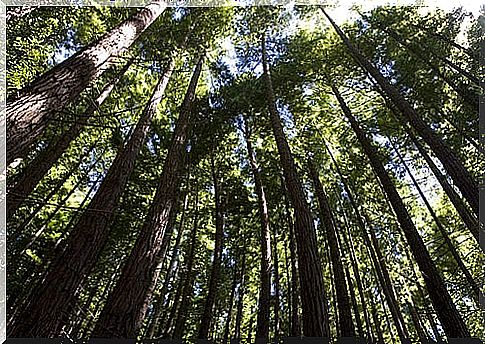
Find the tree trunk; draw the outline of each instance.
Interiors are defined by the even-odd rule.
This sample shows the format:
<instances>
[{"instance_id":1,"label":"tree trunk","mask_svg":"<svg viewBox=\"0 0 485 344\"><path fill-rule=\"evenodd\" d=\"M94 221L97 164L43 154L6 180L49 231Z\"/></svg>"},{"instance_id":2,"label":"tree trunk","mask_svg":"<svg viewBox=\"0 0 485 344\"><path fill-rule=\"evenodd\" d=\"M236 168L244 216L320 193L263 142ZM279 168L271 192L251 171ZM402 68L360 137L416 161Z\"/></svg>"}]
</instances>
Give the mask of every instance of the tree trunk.
<instances>
[{"instance_id":1,"label":"tree trunk","mask_svg":"<svg viewBox=\"0 0 485 344\"><path fill-rule=\"evenodd\" d=\"M440 233L450 252L457 264L460 269L464 275L468 285L471 290L473 298L479 307L479 298L482 297L481 293L480 288L461 258L452 241L447 230L443 226L441 222L428 201L425 195L404 159L394 144L388 136L388 141L389 141L393 149L397 155L401 163L405 168L414 186L418 192L425 205L434 221Z\"/></svg>"},{"instance_id":2,"label":"tree trunk","mask_svg":"<svg viewBox=\"0 0 485 344\"><path fill-rule=\"evenodd\" d=\"M274 270L274 286L275 290L274 301L274 338L278 338L280 330L280 286L279 281L280 283L279 270L279 264L277 247L278 237L277 228L275 225L273 228L273 248Z\"/></svg>"},{"instance_id":3,"label":"tree trunk","mask_svg":"<svg viewBox=\"0 0 485 344\"><path fill-rule=\"evenodd\" d=\"M400 111L403 115L405 119L420 135L433 150L442 163L444 167L469 203L477 215L479 211L478 185L471 175L466 169L458 157L442 140L423 120L416 112L409 102L402 96L396 88L392 86L389 82L367 59L349 40L346 36L327 14L321 5L321 10L329 20L339 36L348 48L356 61L362 66L365 71L371 75Z\"/></svg>"},{"instance_id":4,"label":"tree trunk","mask_svg":"<svg viewBox=\"0 0 485 344\"><path fill-rule=\"evenodd\" d=\"M295 242L294 224L290 212L290 206L288 200L287 190L284 183L284 179L281 177L281 185L282 193L284 197L285 209L288 227L290 250L291 272L291 302L292 300L291 309L291 317L290 336L295 337L299 337L301 334L300 319L299 308L300 304L299 287L299 280L297 262L297 254Z\"/></svg>"},{"instance_id":5,"label":"tree trunk","mask_svg":"<svg viewBox=\"0 0 485 344\"><path fill-rule=\"evenodd\" d=\"M260 285L258 305L258 311L256 337L258 339L268 340L270 323L270 309L271 287L271 252L270 223L265 191L261 179L260 171L257 163L255 154L252 147L250 129L247 125L247 122L243 116L244 124L244 133L252 175L255 183L255 187L258 198L258 206L261 230L260 231L261 254L260 273Z\"/></svg>"},{"instance_id":6,"label":"tree trunk","mask_svg":"<svg viewBox=\"0 0 485 344\"><path fill-rule=\"evenodd\" d=\"M155 196L135 244L125 265L120 279L107 301L93 333L93 337L104 338L135 338L141 326L156 283L159 275L160 254L162 250L162 239L168 227L170 211L175 205L181 175L186 163L186 143L190 126L190 113L203 63L203 55L200 55L185 96L171 141Z\"/></svg>"},{"instance_id":7,"label":"tree trunk","mask_svg":"<svg viewBox=\"0 0 485 344\"><path fill-rule=\"evenodd\" d=\"M233 282L231 288L231 292L228 305L227 316L224 328L223 339L222 343L227 344L229 339L230 332L230 328L232 317L232 312L235 294L238 282L237 259L234 266L233 275Z\"/></svg>"},{"instance_id":8,"label":"tree trunk","mask_svg":"<svg viewBox=\"0 0 485 344\"><path fill-rule=\"evenodd\" d=\"M269 70L266 53L265 40L264 35L261 40L263 67L263 77L265 81L267 102L271 123L279 154L290 199L295 212L295 233L298 252L298 264L300 276L300 286L303 314L303 335L313 337L327 337L329 333L328 314L324 293L322 268L318 252L315 229L313 221L301 183L298 177L293 157L284 133L280 118L276 108L276 103Z\"/></svg>"},{"instance_id":9,"label":"tree trunk","mask_svg":"<svg viewBox=\"0 0 485 344\"><path fill-rule=\"evenodd\" d=\"M238 300L236 317L235 321L234 338L239 340L241 337L241 326L243 314L244 298L245 291L246 275L246 248L243 248L243 253L241 267L241 272L239 285L238 292Z\"/></svg>"},{"instance_id":10,"label":"tree trunk","mask_svg":"<svg viewBox=\"0 0 485 344\"><path fill-rule=\"evenodd\" d=\"M433 262L425 245L409 215L402 200L390 178L379 159L377 150L371 143L369 139L362 130L335 86L332 84L332 89L339 102L342 109L368 158L375 173L380 181L385 192L392 206L410 247L423 275L429 294L445 330L449 338L466 337L470 337L470 334L461 316L457 310L445 286L442 278Z\"/></svg>"},{"instance_id":11,"label":"tree trunk","mask_svg":"<svg viewBox=\"0 0 485 344\"><path fill-rule=\"evenodd\" d=\"M338 244L337 231L337 227L326 195L313 162L309 159L309 171L314 187L319 206L321 223L324 227L327 240L329 247L329 251L333 269L333 274L336 290L336 299L337 299L340 336L345 337L355 337L355 330L352 318L351 303L349 297L348 287L346 283L344 269L341 256L341 250Z\"/></svg>"},{"instance_id":12,"label":"tree trunk","mask_svg":"<svg viewBox=\"0 0 485 344\"><path fill-rule=\"evenodd\" d=\"M49 119L58 117L60 112L70 103L74 101L87 86L113 64L117 57L130 47L133 43L167 7L167 2L157 0L151 3L130 18L113 29L99 40L51 69L22 90L14 97L10 97L7 101L7 131L8 135L7 156L7 164L11 163L14 159L22 155L43 131Z\"/></svg>"},{"instance_id":13,"label":"tree trunk","mask_svg":"<svg viewBox=\"0 0 485 344\"><path fill-rule=\"evenodd\" d=\"M471 214L464 203L460 197L457 193L449 183L446 177L441 172L431 158L422 145L411 131L408 131L408 135L416 147L427 163L429 167L442 187L445 192L458 213L465 224L478 243L480 243L479 225L477 220L474 215Z\"/></svg>"},{"instance_id":14,"label":"tree trunk","mask_svg":"<svg viewBox=\"0 0 485 344\"><path fill-rule=\"evenodd\" d=\"M153 337L156 332L157 331L163 309L163 302L166 295L175 270L175 264L179 259L179 250L182 237L184 230L185 223L185 219L188 203L188 193L186 193L184 200L183 208L175 243L165 277L165 280L160 291L160 294L152 320L146 332L147 333L146 337L149 339ZM163 253L162 256L166 256Z\"/></svg>"},{"instance_id":15,"label":"tree trunk","mask_svg":"<svg viewBox=\"0 0 485 344\"><path fill-rule=\"evenodd\" d=\"M114 78L107 83L96 100L92 101L88 106L81 117L81 120L77 121L55 141L50 143L43 151L38 154L36 158L25 167L13 188L9 190L9 194L14 195L14 200L10 197L6 210L7 220L11 218L21 205L25 199L29 197L37 185L62 155L73 141L78 137L87 122L91 116L103 103L108 97L111 92L132 64L133 58L126 63L126 64L117 74Z\"/></svg>"},{"instance_id":16,"label":"tree trunk","mask_svg":"<svg viewBox=\"0 0 485 344\"><path fill-rule=\"evenodd\" d=\"M349 271L346 267L345 271L350 293L350 297L355 317L358 333L358 337L359 337L363 338L365 335L363 329L362 321L360 317L360 314L358 306L354 288Z\"/></svg>"},{"instance_id":17,"label":"tree trunk","mask_svg":"<svg viewBox=\"0 0 485 344\"><path fill-rule=\"evenodd\" d=\"M29 305L21 312L10 330L9 337L49 337L59 335L60 331L66 320L66 316L77 298L78 290L91 271L109 235L109 225L124 189L133 170L136 158L144 142L150 123L166 87L173 69L175 60L173 58L166 70L160 78L150 100L144 110L129 141L118 153L96 194L73 229L66 243L65 248L54 260L49 270L30 299Z\"/></svg>"},{"instance_id":18,"label":"tree trunk","mask_svg":"<svg viewBox=\"0 0 485 344\"><path fill-rule=\"evenodd\" d=\"M188 310L190 304L192 289L193 291L194 267L195 254L197 243L198 221L198 204L199 200L198 195L198 189L196 185L195 200L195 210L194 219L190 242L189 250L186 267L185 279L182 288L182 293L181 302L175 323L173 334L173 338L177 339L181 339L184 333Z\"/></svg>"},{"instance_id":19,"label":"tree trunk","mask_svg":"<svg viewBox=\"0 0 485 344\"><path fill-rule=\"evenodd\" d=\"M224 226L224 215L221 202L219 173L216 169L214 158L214 153L210 153L211 173L213 181L215 202L215 225L216 229L215 236L215 245L211 270L208 287L208 291L205 302L198 334L198 339L208 339L210 327L213 320L213 311L215 300L217 295L222 258Z\"/></svg>"}]
</instances>

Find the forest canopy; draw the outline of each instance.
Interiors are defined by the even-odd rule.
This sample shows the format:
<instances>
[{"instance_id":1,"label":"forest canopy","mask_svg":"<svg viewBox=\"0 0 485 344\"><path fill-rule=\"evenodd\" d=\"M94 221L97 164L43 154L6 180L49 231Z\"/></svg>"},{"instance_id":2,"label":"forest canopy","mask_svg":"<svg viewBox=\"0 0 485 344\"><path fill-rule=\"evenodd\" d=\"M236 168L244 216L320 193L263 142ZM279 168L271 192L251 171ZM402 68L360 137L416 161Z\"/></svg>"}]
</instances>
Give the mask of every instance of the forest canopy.
<instances>
[{"instance_id":1,"label":"forest canopy","mask_svg":"<svg viewBox=\"0 0 485 344\"><path fill-rule=\"evenodd\" d=\"M332 7L322 5L173 7L156 0L144 7L28 6L7 8L7 107L6 116L7 140L7 337L54 338L208 339L221 344L234 337L248 343L282 337L359 337L370 343L400 343L457 338L485 338L483 312L479 301L483 296L483 252L479 245L484 226L479 221L479 186L485 166L483 142L479 132L479 97L483 91L483 67L480 63L485 24L485 7L477 14L459 8L449 11L408 6L349 9L352 21L334 17Z\"/></svg>"}]
</instances>

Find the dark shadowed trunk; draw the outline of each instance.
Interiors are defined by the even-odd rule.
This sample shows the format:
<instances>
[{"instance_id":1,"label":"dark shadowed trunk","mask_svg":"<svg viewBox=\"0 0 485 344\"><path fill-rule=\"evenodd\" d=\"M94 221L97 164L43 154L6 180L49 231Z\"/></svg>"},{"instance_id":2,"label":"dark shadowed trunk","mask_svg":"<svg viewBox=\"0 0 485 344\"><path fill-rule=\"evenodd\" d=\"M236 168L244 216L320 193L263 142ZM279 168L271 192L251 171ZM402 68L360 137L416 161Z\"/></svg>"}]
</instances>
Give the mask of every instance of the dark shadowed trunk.
<instances>
[{"instance_id":1,"label":"dark shadowed trunk","mask_svg":"<svg viewBox=\"0 0 485 344\"><path fill-rule=\"evenodd\" d=\"M267 102L271 123L279 154L280 162L282 166L290 200L295 212L295 234L298 253L298 262L301 292L303 332L304 336L327 337L329 333L328 315L324 293L322 269L318 251L314 224L301 183L298 176L292 154L284 133L280 118L276 106L276 102L271 80L265 44L264 35L261 40L263 68L263 77L265 82Z\"/></svg>"},{"instance_id":2,"label":"dark shadowed trunk","mask_svg":"<svg viewBox=\"0 0 485 344\"><path fill-rule=\"evenodd\" d=\"M243 248L243 251L241 267L241 273L239 282L238 293L237 311L236 315L234 333L234 338L239 339L241 338L241 329L243 313L244 299L245 292L246 286L246 248Z\"/></svg>"}]
</instances>

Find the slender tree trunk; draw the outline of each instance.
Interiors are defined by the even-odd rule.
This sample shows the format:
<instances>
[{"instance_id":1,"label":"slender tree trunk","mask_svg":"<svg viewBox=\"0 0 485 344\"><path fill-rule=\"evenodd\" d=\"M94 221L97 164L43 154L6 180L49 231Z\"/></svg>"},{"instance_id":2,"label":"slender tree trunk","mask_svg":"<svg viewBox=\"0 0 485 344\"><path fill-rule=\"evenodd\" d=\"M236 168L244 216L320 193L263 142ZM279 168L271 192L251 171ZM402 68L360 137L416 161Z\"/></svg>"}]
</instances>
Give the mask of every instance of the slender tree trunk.
<instances>
[{"instance_id":1,"label":"slender tree trunk","mask_svg":"<svg viewBox=\"0 0 485 344\"><path fill-rule=\"evenodd\" d=\"M146 338L152 338L156 332L159 324L163 309L163 302L167 293L169 286L175 271L175 265L178 260L179 262L179 250L184 229L185 223L185 219L188 203L188 193L185 195L183 208L175 243L165 277L165 280L162 286L154 314L146 333L147 333Z\"/></svg>"},{"instance_id":2,"label":"slender tree trunk","mask_svg":"<svg viewBox=\"0 0 485 344\"><path fill-rule=\"evenodd\" d=\"M267 101L272 127L278 150L290 199L295 212L295 233L298 252L298 261L300 281L300 286L303 314L303 332L304 336L323 337L328 337L329 331L328 314L324 292L322 268L318 252L315 229L313 221L302 186L298 176L292 154L284 133L280 118L278 113L268 65L264 35L261 39L263 67L263 77L265 81Z\"/></svg>"},{"instance_id":3,"label":"slender tree trunk","mask_svg":"<svg viewBox=\"0 0 485 344\"><path fill-rule=\"evenodd\" d=\"M214 159L214 155L213 151L210 155L211 171L213 182L215 198L215 225L216 229L215 236L215 245L211 270L208 288L208 293L206 297L198 334L198 339L208 339L209 332L213 318L213 310L218 288L220 272L222 260L223 239L224 225L224 215L221 202L219 173L216 169Z\"/></svg>"},{"instance_id":4,"label":"slender tree trunk","mask_svg":"<svg viewBox=\"0 0 485 344\"><path fill-rule=\"evenodd\" d=\"M260 285L258 305L258 310L256 338L268 340L270 323L270 309L271 287L271 242L270 223L265 191L261 179L260 172L252 146L250 134L250 129L247 125L247 122L243 116L244 124L244 133L252 175L255 183L255 187L258 198L258 206L261 230L260 231L261 254L260 273Z\"/></svg>"},{"instance_id":5,"label":"slender tree trunk","mask_svg":"<svg viewBox=\"0 0 485 344\"><path fill-rule=\"evenodd\" d=\"M470 337L470 334L461 316L457 310L445 286L442 278L432 259L409 214L391 179L387 173L379 159L377 150L371 143L369 139L362 130L335 86L332 84L332 89L343 111L349 122L370 162L373 169L381 183L388 198L392 206L418 265L423 275L429 294L446 332L449 338L466 337Z\"/></svg>"},{"instance_id":6,"label":"slender tree trunk","mask_svg":"<svg viewBox=\"0 0 485 344\"><path fill-rule=\"evenodd\" d=\"M80 134L85 125L94 112L98 109L108 97L112 91L132 64L133 58L126 63L126 64L117 74L112 80L107 83L96 100L92 101L88 106L81 117L81 120L77 121L64 133L56 140L52 142L31 162L25 167L13 188L8 193L14 196L13 200L10 196L6 211L8 221L22 204L24 200L30 196L37 185L52 167L59 159L69 146Z\"/></svg>"},{"instance_id":7,"label":"slender tree trunk","mask_svg":"<svg viewBox=\"0 0 485 344\"><path fill-rule=\"evenodd\" d=\"M274 334L275 338L278 338L280 330L280 286L279 263L277 247L278 238L277 226L274 226L273 231L273 248L274 270L274 286L275 290L274 301Z\"/></svg>"},{"instance_id":8,"label":"slender tree trunk","mask_svg":"<svg viewBox=\"0 0 485 344\"><path fill-rule=\"evenodd\" d=\"M405 168L414 186L418 192L425 205L434 221L450 252L457 264L460 269L463 273L467 282L467 283L471 290L475 302L479 305L479 300L480 296L482 297L479 285L475 280L461 258L451 239L447 230L443 226L441 222L431 206L425 195L404 159L394 144L388 136L388 140L393 148L399 159L401 163Z\"/></svg>"},{"instance_id":9,"label":"slender tree trunk","mask_svg":"<svg viewBox=\"0 0 485 344\"><path fill-rule=\"evenodd\" d=\"M300 303L299 288L299 280L297 262L297 254L295 242L294 224L290 212L290 204L289 206L287 191L284 182L283 178L281 178L281 187L284 197L286 217L287 218L289 238L290 250L291 272L291 291L292 295L291 300L292 300L291 309L292 310L291 317L290 335L293 337L299 337L301 334L300 320L299 307Z\"/></svg>"},{"instance_id":10,"label":"slender tree trunk","mask_svg":"<svg viewBox=\"0 0 485 344\"><path fill-rule=\"evenodd\" d=\"M321 221L324 227L327 240L333 269L333 276L335 284L338 309L338 314L340 331L340 336L345 337L355 337L355 330L352 318L351 303L349 296L348 287L346 283L344 269L341 256L341 250L338 244L337 231L337 227L329 203L328 198L324 190L313 162L310 160L308 164L311 178L314 186L316 197L318 201Z\"/></svg>"},{"instance_id":11,"label":"slender tree trunk","mask_svg":"<svg viewBox=\"0 0 485 344\"><path fill-rule=\"evenodd\" d=\"M411 316L417 335L420 340L424 340L428 339L426 334L421 325L420 320L415 308L412 304L408 304L408 307L410 311Z\"/></svg>"},{"instance_id":12,"label":"slender tree trunk","mask_svg":"<svg viewBox=\"0 0 485 344\"><path fill-rule=\"evenodd\" d=\"M203 63L203 55L200 55L182 104L180 112L165 161L161 177L157 187L156 193L136 242L124 267L120 280L109 297L93 332L93 337L104 338L114 337L119 338L135 338L141 326L156 283L159 275L158 269L162 248L162 238L167 230L170 212L175 205L180 179L180 175L183 171L186 163L186 143L190 126L190 113Z\"/></svg>"},{"instance_id":13,"label":"slender tree trunk","mask_svg":"<svg viewBox=\"0 0 485 344\"><path fill-rule=\"evenodd\" d=\"M197 243L198 221L198 202L199 202L197 185L196 184L195 199L195 210L194 219L190 242L189 250L186 267L186 271L184 283L182 287L182 296L179 311L175 320L175 325L173 333L173 338L177 339L181 339L184 333L187 316L187 312L190 304L191 294L193 289L194 269L194 262Z\"/></svg>"},{"instance_id":14,"label":"slender tree trunk","mask_svg":"<svg viewBox=\"0 0 485 344\"><path fill-rule=\"evenodd\" d=\"M231 288L231 292L229 300L228 307L227 316L224 328L223 339L222 343L227 344L229 339L230 332L230 328L232 317L232 313L235 295L235 293L237 286L238 281L237 260L234 267L233 276L233 282Z\"/></svg>"},{"instance_id":15,"label":"slender tree trunk","mask_svg":"<svg viewBox=\"0 0 485 344\"><path fill-rule=\"evenodd\" d=\"M382 326L379 318L375 304L372 301L371 306L372 309L371 312L375 326L375 327L377 334L378 342L383 344L384 342L383 334L381 326Z\"/></svg>"},{"instance_id":16,"label":"slender tree trunk","mask_svg":"<svg viewBox=\"0 0 485 344\"><path fill-rule=\"evenodd\" d=\"M465 224L478 243L480 242L479 227L478 221L475 216L471 214L464 203L460 197L457 193L449 183L446 177L441 172L431 158L422 145L411 131L408 131L408 135L411 139L414 144L427 163L429 167L442 187L445 192L458 213Z\"/></svg>"},{"instance_id":17,"label":"slender tree trunk","mask_svg":"<svg viewBox=\"0 0 485 344\"><path fill-rule=\"evenodd\" d=\"M479 211L478 185L458 157L427 124L423 120L416 112L409 102L402 96L396 88L392 86L389 82L367 59L349 40L347 37L329 16L328 16L322 5L320 8L329 20L339 36L348 48L356 61L361 64L364 70L371 75L400 111L403 115L405 119L420 135L433 150L436 155L440 160L446 170L458 187L463 195L467 200L477 215Z\"/></svg>"},{"instance_id":18,"label":"slender tree trunk","mask_svg":"<svg viewBox=\"0 0 485 344\"><path fill-rule=\"evenodd\" d=\"M32 83L7 100L7 131L8 135L7 156L7 164L11 163L14 159L22 155L43 131L47 124L49 118L56 118L63 109L70 103L74 101L87 86L113 64L117 57L130 47L133 43L167 7L167 2L158 0L151 3L130 18L113 29L99 40L56 66L38 78Z\"/></svg>"},{"instance_id":19,"label":"slender tree trunk","mask_svg":"<svg viewBox=\"0 0 485 344\"><path fill-rule=\"evenodd\" d=\"M25 307L9 330L9 337L49 337L59 335L60 331L66 320L66 316L77 299L77 291L91 271L109 235L109 225L124 189L133 170L136 158L144 142L152 118L156 112L156 108L167 85L174 66L174 58L172 60L156 86L151 98L144 110L128 143L119 151L106 176L94 197L72 231L66 243L65 248L53 261L50 268L30 299L29 304Z\"/></svg>"},{"instance_id":20,"label":"slender tree trunk","mask_svg":"<svg viewBox=\"0 0 485 344\"><path fill-rule=\"evenodd\" d=\"M358 306L354 288L349 271L348 269L344 269L346 274L346 278L348 283L350 293L350 297L355 317L358 332L359 336L363 338L365 335L363 329L362 321L360 317L360 314Z\"/></svg>"},{"instance_id":21,"label":"slender tree trunk","mask_svg":"<svg viewBox=\"0 0 485 344\"><path fill-rule=\"evenodd\" d=\"M241 267L241 272L239 285L238 292L238 298L236 318L235 321L234 338L239 339L241 338L241 327L243 315L244 297L245 293L246 273L246 248L244 248L243 251Z\"/></svg>"}]
</instances>

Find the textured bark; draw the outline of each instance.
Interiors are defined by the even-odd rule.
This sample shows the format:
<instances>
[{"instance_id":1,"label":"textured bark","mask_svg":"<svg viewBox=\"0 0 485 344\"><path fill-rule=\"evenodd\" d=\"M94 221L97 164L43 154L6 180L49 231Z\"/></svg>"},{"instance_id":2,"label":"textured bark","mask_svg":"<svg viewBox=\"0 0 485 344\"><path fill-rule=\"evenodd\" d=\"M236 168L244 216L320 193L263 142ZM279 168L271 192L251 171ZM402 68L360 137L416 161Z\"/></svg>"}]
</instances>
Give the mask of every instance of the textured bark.
<instances>
[{"instance_id":1,"label":"textured bark","mask_svg":"<svg viewBox=\"0 0 485 344\"><path fill-rule=\"evenodd\" d=\"M309 171L314 187L319 206L319 213L321 222L325 229L326 238L329 246L330 257L333 269L333 278L335 283L336 293L336 300L338 308L338 315L340 332L340 336L345 337L355 337L355 331L354 324L352 319L351 302L349 298L349 293L344 271L341 254L341 249L339 246L337 235L337 225L333 216L329 203L328 198L324 190L313 162L309 159Z\"/></svg>"},{"instance_id":2,"label":"textured bark","mask_svg":"<svg viewBox=\"0 0 485 344\"><path fill-rule=\"evenodd\" d=\"M476 217L470 213L466 206L460 197L457 193L449 183L446 177L441 172L431 158L422 145L411 131L407 131L409 136L420 153L427 163L433 173L440 184L463 221L474 237L477 242L480 243L479 226L478 221Z\"/></svg>"},{"instance_id":3,"label":"textured bark","mask_svg":"<svg viewBox=\"0 0 485 344\"><path fill-rule=\"evenodd\" d=\"M55 141L50 143L43 151L38 154L36 158L25 167L11 190L9 190L9 195L13 195L15 198L10 197L6 207L7 221L15 213L22 204L24 200L30 196L37 185L58 160L70 145L80 134L85 125L91 116L108 97L111 92L131 65L134 59L131 59L117 74L114 78L107 83L95 101L91 101L78 122L77 121Z\"/></svg>"},{"instance_id":4,"label":"textured bark","mask_svg":"<svg viewBox=\"0 0 485 344\"><path fill-rule=\"evenodd\" d=\"M190 113L203 63L202 54L199 58L180 109L179 117L174 131L154 198L131 253L124 267L119 281L107 301L93 332L93 337L106 338L112 337L119 338L135 338L141 326L156 283L159 275L160 252L163 248L161 240L167 230L171 210L175 205L181 175L186 163L186 143L190 126Z\"/></svg>"},{"instance_id":5,"label":"textured bark","mask_svg":"<svg viewBox=\"0 0 485 344\"><path fill-rule=\"evenodd\" d=\"M11 163L14 159L22 155L43 131L49 118L56 118L62 109L76 99L87 86L113 64L117 57L130 47L133 43L167 7L166 1L154 1L141 10L129 19L117 26L96 42L59 64L24 88L16 96L7 99L7 131L8 135L7 156L7 164Z\"/></svg>"},{"instance_id":6,"label":"textured bark","mask_svg":"<svg viewBox=\"0 0 485 344\"><path fill-rule=\"evenodd\" d=\"M404 204L391 179L379 159L377 149L372 145L370 140L362 130L335 86L332 84L332 89L341 107L371 164L374 171L381 183L395 213L406 238L410 248L422 273L424 279L431 299L447 335L452 338L463 337L470 337L470 334L461 316L457 310L445 286L442 278L432 259L409 214L406 209Z\"/></svg>"},{"instance_id":7,"label":"textured bark","mask_svg":"<svg viewBox=\"0 0 485 344\"><path fill-rule=\"evenodd\" d=\"M210 153L211 173L213 182L215 203L215 225L216 229L215 234L215 243L212 263L208 287L208 292L206 296L203 312L201 318L201 322L198 333L198 339L208 339L209 335L209 331L213 320L213 311L218 289L220 274L222 259L222 255L224 231L224 212L223 205L221 201L219 172L216 169L214 158L214 153Z\"/></svg>"},{"instance_id":8,"label":"textured bark","mask_svg":"<svg viewBox=\"0 0 485 344\"><path fill-rule=\"evenodd\" d=\"M478 306L480 305L479 300L480 296L482 297L479 285L473 277L461 258L451 239L447 230L443 226L443 225L434 211L421 188L404 159L396 147L392 142L390 138L388 138L401 163L405 168L414 186L415 187L429 212L450 252L458 266L464 275L468 285L471 290L473 298Z\"/></svg>"},{"instance_id":9,"label":"textured bark","mask_svg":"<svg viewBox=\"0 0 485 344\"><path fill-rule=\"evenodd\" d=\"M303 335L311 337L327 337L329 333L328 314L324 293L322 269L318 251L314 224L301 183L298 176L292 154L284 133L280 118L278 113L268 65L264 36L261 41L262 49L263 73L266 89L267 103L272 127L290 199L295 212L295 232L298 254L298 264L300 276L300 287L303 315Z\"/></svg>"},{"instance_id":10,"label":"textured bark","mask_svg":"<svg viewBox=\"0 0 485 344\"><path fill-rule=\"evenodd\" d=\"M377 82L385 93L392 101L403 115L403 119L411 125L432 149L442 164L471 206L474 212L478 215L479 209L478 184L457 156L429 126L425 123L412 106L386 78L380 73L376 67L372 65L359 49L352 44L347 37L329 16L328 16L322 6L320 8L331 23L337 33L349 50L356 61L363 67L364 71L371 75L373 79Z\"/></svg>"},{"instance_id":11,"label":"textured bark","mask_svg":"<svg viewBox=\"0 0 485 344\"><path fill-rule=\"evenodd\" d=\"M261 229L260 230L261 256L260 269L260 286L258 304L258 310L256 338L263 338L268 341L270 322L270 308L271 286L271 252L270 223L265 191L262 182L260 172L252 146L250 134L250 128L247 127L247 123L244 118L244 133L252 175L255 183L255 187L258 199L258 209Z\"/></svg>"},{"instance_id":12,"label":"textured bark","mask_svg":"<svg viewBox=\"0 0 485 344\"><path fill-rule=\"evenodd\" d=\"M133 170L136 158L144 142L151 120L155 113L156 108L167 85L174 66L174 60L172 60L156 86L151 98L145 108L129 141L118 153L96 194L73 229L66 243L63 251L55 257L48 271L30 299L28 304L19 315L10 330L9 337L47 337L59 335L68 313L73 306L77 298L79 288L90 273L109 236L109 225L124 189Z\"/></svg>"}]
</instances>

